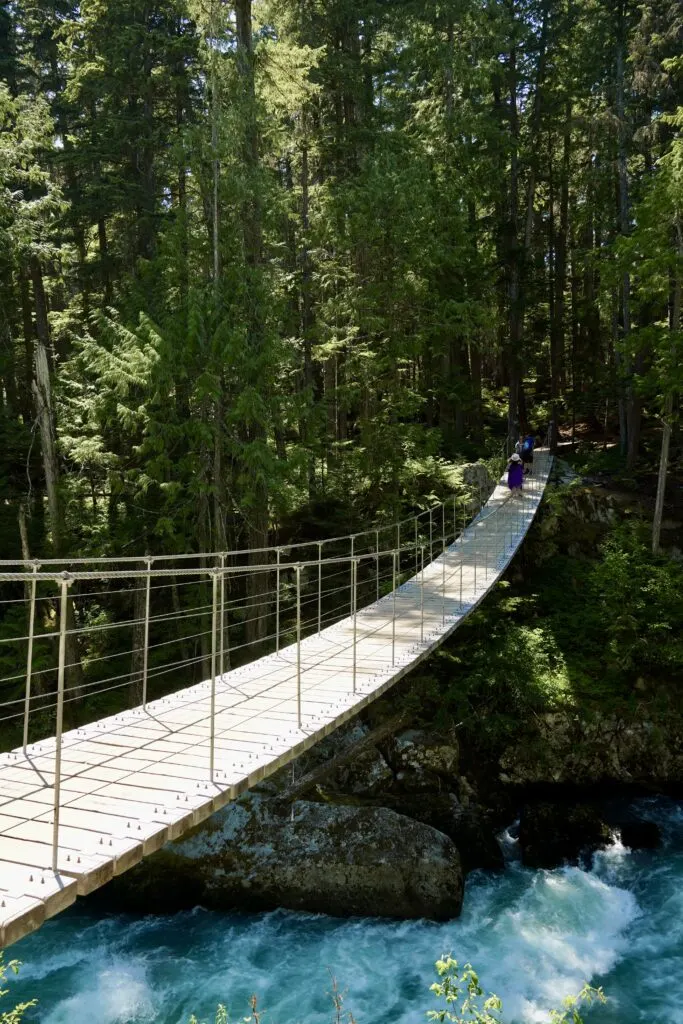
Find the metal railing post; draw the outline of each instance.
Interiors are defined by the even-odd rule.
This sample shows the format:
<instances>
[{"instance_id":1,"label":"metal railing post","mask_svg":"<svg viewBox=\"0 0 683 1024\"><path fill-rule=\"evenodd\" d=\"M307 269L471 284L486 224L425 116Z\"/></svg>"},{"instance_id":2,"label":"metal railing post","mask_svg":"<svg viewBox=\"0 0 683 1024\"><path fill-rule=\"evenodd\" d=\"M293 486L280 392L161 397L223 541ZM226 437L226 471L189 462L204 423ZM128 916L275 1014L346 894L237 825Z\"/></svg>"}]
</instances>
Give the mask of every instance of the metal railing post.
<instances>
[{"instance_id":1,"label":"metal railing post","mask_svg":"<svg viewBox=\"0 0 683 1024\"><path fill-rule=\"evenodd\" d=\"M445 501L442 505L442 552L445 557L446 545L446 533L445 510Z\"/></svg>"},{"instance_id":2,"label":"metal railing post","mask_svg":"<svg viewBox=\"0 0 683 1024\"><path fill-rule=\"evenodd\" d=\"M148 654L149 648L149 629L150 607L151 585L151 571L152 559L148 557L145 559L147 568L146 583L144 632L142 694L142 708L146 710L147 700Z\"/></svg>"},{"instance_id":3,"label":"metal railing post","mask_svg":"<svg viewBox=\"0 0 683 1024\"><path fill-rule=\"evenodd\" d=\"M297 718L299 729L302 725L301 704L301 565L297 563L296 568L296 673L297 695Z\"/></svg>"},{"instance_id":4,"label":"metal railing post","mask_svg":"<svg viewBox=\"0 0 683 1024\"><path fill-rule=\"evenodd\" d=\"M462 610L463 604L463 559L461 555L460 570L460 581L459 604L460 610Z\"/></svg>"},{"instance_id":5,"label":"metal railing post","mask_svg":"<svg viewBox=\"0 0 683 1024\"><path fill-rule=\"evenodd\" d=\"M442 626L445 625L445 600L446 578L446 557L445 546L442 555Z\"/></svg>"},{"instance_id":6,"label":"metal railing post","mask_svg":"<svg viewBox=\"0 0 683 1024\"><path fill-rule=\"evenodd\" d=\"M26 684L23 731L23 752L26 756L28 741L32 672L33 648L35 620L36 588L37 584L36 575L40 563L34 562L32 567L33 575L31 582L30 595L29 628L26 673Z\"/></svg>"},{"instance_id":7,"label":"metal railing post","mask_svg":"<svg viewBox=\"0 0 683 1024\"><path fill-rule=\"evenodd\" d=\"M210 781L213 782L214 776L215 750L215 710L217 654L218 612L218 594L219 570L215 568L211 570L212 582L212 627L211 650L211 675L210 714L210 750L209 755Z\"/></svg>"},{"instance_id":8,"label":"metal railing post","mask_svg":"<svg viewBox=\"0 0 683 1024\"><path fill-rule=\"evenodd\" d=\"M354 610L354 589L355 585L354 580L354 572L353 568L355 553L355 535L351 535L351 570L350 593L350 614L353 614Z\"/></svg>"},{"instance_id":9,"label":"metal railing post","mask_svg":"<svg viewBox=\"0 0 683 1024\"><path fill-rule=\"evenodd\" d=\"M484 538L484 543L485 565L485 577L488 582L489 562L489 547L486 530L485 529Z\"/></svg>"},{"instance_id":10,"label":"metal railing post","mask_svg":"<svg viewBox=\"0 0 683 1024\"><path fill-rule=\"evenodd\" d=\"M61 775L61 764L65 669L68 587L72 581L68 573L64 571L61 575L60 584L60 608L58 662L57 703L56 711L54 789L52 860L52 870L56 873L58 868L59 821L60 817Z\"/></svg>"},{"instance_id":11,"label":"metal railing post","mask_svg":"<svg viewBox=\"0 0 683 1024\"><path fill-rule=\"evenodd\" d=\"M430 554L429 561L431 562L433 559L433 510L430 505L429 514L429 548Z\"/></svg>"},{"instance_id":12,"label":"metal railing post","mask_svg":"<svg viewBox=\"0 0 683 1024\"><path fill-rule=\"evenodd\" d=\"M280 577L281 555L281 551L280 547L277 547L276 552L276 621L275 625L276 647L276 653L279 653L280 631Z\"/></svg>"},{"instance_id":13,"label":"metal railing post","mask_svg":"<svg viewBox=\"0 0 683 1024\"><path fill-rule=\"evenodd\" d=\"M477 581L477 550L478 528L476 524L474 527L474 592L473 590L474 596L473 600L476 599Z\"/></svg>"},{"instance_id":14,"label":"metal railing post","mask_svg":"<svg viewBox=\"0 0 683 1024\"><path fill-rule=\"evenodd\" d=\"M395 664L395 638L396 616L396 598L397 576L397 556L398 552L394 551L392 554L393 568L393 582L392 593L393 597L392 616L392 668Z\"/></svg>"},{"instance_id":15,"label":"metal railing post","mask_svg":"<svg viewBox=\"0 0 683 1024\"><path fill-rule=\"evenodd\" d=\"M379 600L380 584L380 569L379 546L379 530L376 530L376 600Z\"/></svg>"},{"instance_id":16,"label":"metal railing post","mask_svg":"<svg viewBox=\"0 0 683 1024\"><path fill-rule=\"evenodd\" d=\"M420 639L422 643L424 639L424 544L421 547L421 563L420 586L420 609L421 613L420 634Z\"/></svg>"},{"instance_id":17,"label":"metal railing post","mask_svg":"<svg viewBox=\"0 0 683 1024\"><path fill-rule=\"evenodd\" d=\"M418 539L418 518L416 515L414 520L415 528L414 532L415 536L414 539L415 549L415 574L417 575L419 568L419 562Z\"/></svg>"},{"instance_id":18,"label":"metal railing post","mask_svg":"<svg viewBox=\"0 0 683 1024\"><path fill-rule=\"evenodd\" d=\"M220 557L221 561L220 570L220 617L219 640L219 675L222 682L224 674L224 642L225 620L225 569L226 553L221 553Z\"/></svg>"},{"instance_id":19,"label":"metal railing post","mask_svg":"<svg viewBox=\"0 0 683 1024\"><path fill-rule=\"evenodd\" d=\"M353 682L353 694L356 695L357 658L357 575L358 561L355 557L352 562L353 592L353 666L352 670Z\"/></svg>"},{"instance_id":20,"label":"metal railing post","mask_svg":"<svg viewBox=\"0 0 683 1024\"><path fill-rule=\"evenodd\" d=\"M318 542L318 616L317 631L319 636L321 632L321 617L322 577L322 542Z\"/></svg>"}]
</instances>

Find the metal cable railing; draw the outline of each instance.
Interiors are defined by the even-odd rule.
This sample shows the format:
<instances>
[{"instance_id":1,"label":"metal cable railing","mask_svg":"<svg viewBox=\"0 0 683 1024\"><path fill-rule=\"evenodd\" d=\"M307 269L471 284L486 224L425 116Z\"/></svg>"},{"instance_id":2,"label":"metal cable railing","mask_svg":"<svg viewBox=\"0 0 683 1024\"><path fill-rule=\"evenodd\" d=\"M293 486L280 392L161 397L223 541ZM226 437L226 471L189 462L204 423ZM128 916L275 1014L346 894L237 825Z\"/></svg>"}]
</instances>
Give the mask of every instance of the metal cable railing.
<instances>
[{"instance_id":1,"label":"metal cable railing","mask_svg":"<svg viewBox=\"0 0 683 1024\"><path fill-rule=\"evenodd\" d=\"M27 754L31 716L54 715L55 748L54 791L55 823L53 860L56 867L61 770L61 753L65 706L127 688L144 711L162 679L172 673L179 676L179 689L188 684L187 675L203 666L209 678L210 779L214 777L215 751L216 686L220 683L241 692L226 676L226 666L246 656L293 657L297 723L302 726L302 639L317 634L325 645L348 652L351 661L352 693L356 695L359 619L364 618L363 638L383 632L391 622L391 669L395 667L397 607L412 609L416 623L415 644L425 645L425 629L443 628L449 615L455 618L483 597L480 584L497 574L499 563L519 539L535 499L542 480L534 476L510 515L514 497L498 498L484 510L483 491L474 516L468 523L467 504L460 511L457 495L404 520L343 537L270 548L186 556L213 562L207 565L165 568L169 559L181 560L180 555L117 558L101 568L104 559L53 560L0 563L0 583L22 584L27 590L28 627L20 636L0 637L0 645L26 645L26 670L0 679L0 687L24 682L24 694L0 702L0 723L22 721L23 753ZM124 581L131 585L78 594L76 602L116 594L134 602L133 614L119 621L77 622L70 590L76 584ZM164 590L195 584L189 593L198 603L163 607ZM56 663L34 667L35 644L57 639ZM74 673L98 674L99 665L120 663L130 658L130 669L91 679L78 679ZM132 644L107 650L110 635L130 629ZM35 627L38 607L49 610L53 629ZM230 564L231 559L246 553L260 561L247 565ZM325 552L325 545L348 543L348 553ZM303 555L308 546L319 557L289 560L293 551ZM245 593L229 599L225 589L245 585ZM497 515L504 528L484 528ZM49 596L37 590L56 585L57 593ZM369 551L363 551L358 540L370 537ZM84 659L77 650L79 642L88 649ZM268 692L267 680L259 694Z\"/></svg>"}]
</instances>

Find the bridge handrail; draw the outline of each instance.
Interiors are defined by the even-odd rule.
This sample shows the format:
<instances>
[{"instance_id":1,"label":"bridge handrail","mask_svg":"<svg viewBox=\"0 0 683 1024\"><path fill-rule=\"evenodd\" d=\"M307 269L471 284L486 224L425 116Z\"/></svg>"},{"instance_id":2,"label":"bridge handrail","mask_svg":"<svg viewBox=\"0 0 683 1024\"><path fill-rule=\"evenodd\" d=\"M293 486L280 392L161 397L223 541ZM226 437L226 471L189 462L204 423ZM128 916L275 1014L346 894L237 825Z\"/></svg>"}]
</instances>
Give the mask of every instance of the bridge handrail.
<instances>
[{"instance_id":1,"label":"bridge handrail","mask_svg":"<svg viewBox=\"0 0 683 1024\"><path fill-rule=\"evenodd\" d=\"M28 721L30 686L32 679L56 671L54 666L43 669L32 669L32 645L43 640L80 636L122 628L132 628L145 624L145 654L153 649L181 642L185 643L209 634L208 630L152 645L148 640L149 627L207 614L212 605L205 604L155 616L149 614L149 594L152 580L184 577L190 580L201 578L221 580L221 620L233 609L245 610L262 606L267 599L275 595L277 607L276 633L225 649L230 653L275 639L279 651L280 628L279 621L280 593L280 573L293 571L297 576L306 569L318 568L318 594L303 601L299 600L299 605L303 606L318 601L318 614L302 624L304 628L317 622L319 632L324 619L334 619L339 609L322 616L322 598L349 590L350 585L344 584L338 587L322 587L322 570L335 565L350 566L353 575L362 562L375 562L377 566L375 600L380 598L380 585L391 579L394 590L406 572L401 567L401 557L407 553L414 557L415 576L424 569L427 540L416 532L410 543L374 551L307 559L299 562L274 564L270 562L239 566L226 566L224 553L217 555L222 561L221 566L204 566L187 569L161 569L153 567L154 558L148 556L144 559L149 567L145 569L128 568L73 572L66 570L50 572L38 572L40 562L32 562L33 571L29 573L0 571L0 582L22 582L31 586L30 607L31 630L26 636L1 637L0 644L25 642L29 643L29 656L26 674L2 677L0 684L16 682L26 677L26 697L0 702L0 709L26 702L25 717ZM51 632L36 633L33 627L36 602L52 598L36 596L36 585L40 582L54 582L63 589L75 582L94 580L108 581L112 579L144 580L147 593L145 616L93 626L83 626ZM278 583L275 590L269 590L253 595L256 599L252 604L242 599L225 602L222 590L225 579L263 572L277 575ZM458 532L455 514L447 531L445 517L436 538L437 547L446 548L446 541L453 537L453 544L466 535L469 529L478 527L500 511L510 499L509 495L489 509L486 515L481 516L481 506L474 518ZM90 688L99 686L98 694L117 687L101 688L101 684L122 680L119 686L130 685L135 674L132 669L117 676L85 683L69 688L81 694ZM204 654L196 658L182 660L164 668L161 672L146 671L143 679L153 678L181 665L194 664L204 659ZM112 654L88 659L88 664L134 655L139 649L135 647L128 651L116 651ZM399 571L380 575L380 561L390 558ZM261 613L250 618L242 618L237 625L243 626L262 617ZM34 702L50 697L49 691L32 695ZM80 662L67 663L62 661L62 670L80 667ZM343 569L338 573L326 574L326 583L335 576L345 574ZM19 717L19 713L0 718L0 722ZM130 596L134 589L125 589L119 592ZM448 500L434 507L445 509ZM415 521L426 513L421 513L408 522ZM80 597L87 599L92 596L86 592ZM54 705L44 705L39 710L46 710ZM322 547L321 542L312 542Z\"/></svg>"}]
</instances>

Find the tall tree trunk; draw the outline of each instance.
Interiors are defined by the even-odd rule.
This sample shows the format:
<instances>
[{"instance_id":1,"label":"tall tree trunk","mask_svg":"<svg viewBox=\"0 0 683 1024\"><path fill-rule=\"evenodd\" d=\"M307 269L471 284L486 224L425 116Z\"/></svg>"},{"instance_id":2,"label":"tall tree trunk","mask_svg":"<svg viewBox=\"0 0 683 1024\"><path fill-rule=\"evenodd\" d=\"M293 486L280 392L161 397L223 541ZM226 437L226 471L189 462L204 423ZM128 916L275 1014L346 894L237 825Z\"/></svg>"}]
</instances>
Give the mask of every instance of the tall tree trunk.
<instances>
[{"instance_id":1,"label":"tall tree trunk","mask_svg":"<svg viewBox=\"0 0 683 1024\"><path fill-rule=\"evenodd\" d=\"M571 345L570 354L571 390L571 434L572 450L574 450L576 439L576 413L577 397L578 349L580 334L579 298L580 282L579 272L577 267L576 246L576 241L573 230L570 242L571 256L570 286L571 302ZM572 223L574 218L572 211Z\"/></svg>"},{"instance_id":2,"label":"tall tree trunk","mask_svg":"<svg viewBox=\"0 0 683 1024\"><path fill-rule=\"evenodd\" d=\"M36 337L32 388L41 443L52 545L57 558L61 554L63 526L59 494L59 473L49 354L50 341L46 299L41 268L34 256L30 262L30 271L33 287L35 308Z\"/></svg>"},{"instance_id":3,"label":"tall tree trunk","mask_svg":"<svg viewBox=\"0 0 683 1024\"><path fill-rule=\"evenodd\" d=\"M326 419L327 455L327 465L328 473L334 466L336 458L337 426L336 365L336 356L332 355L326 359L324 365L324 392Z\"/></svg>"},{"instance_id":4,"label":"tall tree trunk","mask_svg":"<svg viewBox=\"0 0 683 1024\"><path fill-rule=\"evenodd\" d=\"M260 378L263 349L266 343L263 305L261 291L262 267L262 218L259 175L258 129L256 107L251 0L236 0L235 7L237 46L237 65L242 89L243 113L242 159L246 180L245 199L242 210L242 226L249 295L248 318L248 359L253 377L251 382L255 389L263 391L264 384ZM249 466L250 483L248 532L250 549L266 548L268 540L268 490L263 472ZM246 638L248 643L257 643L267 637L268 607L265 595L269 588L269 573L256 571L248 574L247 593L254 610L247 625ZM249 442L258 445L266 444L266 424L255 419L248 425ZM250 557L250 565L262 564L265 557L263 551L254 550Z\"/></svg>"},{"instance_id":5,"label":"tall tree trunk","mask_svg":"<svg viewBox=\"0 0 683 1024\"><path fill-rule=\"evenodd\" d=\"M545 76L548 29L548 12L549 0L545 0L542 8L538 63L536 69L530 130L529 151L532 155L528 170L523 237L519 238L519 148L520 140L518 106L517 42L514 38L514 0L509 0L513 37L508 59L509 91L509 123L511 138L509 205L508 275L509 329L509 374L508 437L513 441L518 428L526 425L526 410L520 409L520 397L523 403L521 370L522 364L522 347L525 301L523 284L532 241L534 218L534 202L536 190L536 153L541 124L543 83Z\"/></svg>"},{"instance_id":6,"label":"tall tree trunk","mask_svg":"<svg viewBox=\"0 0 683 1024\"><path fill-rule=\"evenodd\" d=\"M50 342L47 303L40 264L36 257L32 257L29 266L34 291L36 335L34 369L32 388L40 437L48 507L48 513L54 556L59 557L63 551L63 536L64 528L59 489L60 479L52 388L52 382L48 357ZM79 653L74 634L76 623L73 598L69 597L67 604L66 664L70 666L66 675L71 686L79 686L82 676Z\"/></svg>"},{"instance_id":7,"label":"tall tree trunk","mask_svg":"<svg viewBox=\"0 0 683 1024\"><path fill-rule=\"evenodd\" d=\"M313 425L313 416L315 401L315 387L312 352L312 338L314 323L312 296L312 271L309 247L309 149L306 134L306 111L302 115L304 137L301 152L301 231L303 240L301 254L301 331L303 346L303 381L305 398L304 415L304 440L307 450L307 474L309 499L313 499L315 492L315 458L313 448L315 440Z\"/></svg>"},{"instance_id":8,"label":"tall tree trunk","mask_svg":"<svg viewBox=\"0 0 683 1024\"><path fill-rule=\"evenodd\" d=\"M507 361L509 378L508 407L508 438L512 444L520 431L520 421L518 400L521 371L521 351L523 310L520 292L521 259L518 231L519 181L519 161L518 157L519 131L517 99L517 53L515 42L510 50L508 67L510 80L510 97L509 110L511 141L509 184L509 199L507 215L507 237L505 245L508 263L508 307L509 329Z\"/></svg>"},{"instance_id":9,"label":"tall tree trunk","mask_svg":"<svg viewBox=\"0 0 683 1024\"><path fill-rule=\"evenodd\" d=\"M559 229L555 234L555 251L553 313L551 324L550 353L551 377L551 419L553 426L553 435L550 439L551 450L556 450L560 408L559 403L563 384L564 366L565 318L565 300L567 253L570 155L571 136L570 127L572 111L571 101L567 100L565 107L565 121L563 135L563 149L560 182L560 208Z\"/></svg>"},{"instance_id":10,"label":"tall tree trunk","mask_svg":"<svg viewBox=\"0 0 683 1024\"><path fill-rule=\"evenodd\" d=\"M627 129L625 113L625 67L627 40L625 0L621 0L619 7L619 19L616 60L616 109L618 138L617 147L618 194L618 220L620 233L625 236L630 232L629 211L629 189L627 163ZM639 447L641 410L639 397L634 393L632 382L632 368L630 359L616 349L620 404L624 402L626 410L620 412L620 442L622 453L627 454L627 465L632 468L637 457ZM621 282L621 305L622 345L627 348L631 331L630 286L630 274L625 270Z\"/></svg>"},{"instance_id":11,"label":"tall tree trunk","mask_svg":"<svg viewBox=\"0 0 683 1024\"><path fill-rule=\"evenodd\" d=\"M98 243L100 256L101 272L101 277L103 292L103 300L106 307L112 303L112 292L109 253L105 218L100 216L97 223L98 235Z\"/></svg>"},{"instance_id":12,"label":"tall tree trunk","mask_svg":"<svg viewBox=\"0 0 683 1024\"><path fill-rule=\"evenodd\" d=\"M483 437L482 379L482 357L480 349L475 342L469 345L469 359L472 388L472 406L470 414L469 425L472 438L476 444L481 444Z\"/></svg>"},{"instance_id":13,"label":"tall tree trunk","mask_svg":"<svg viewBox=\"0 0 683 1024\"><path fill-rule=\"evenodd\" d=\"M22 409L25 422L29 423L32 418L31 392L34 373L34 330L31 309L31 300L29 278L22 266L18 273L22 320L22 330L24 346L24 378L27 386L22 390Z\"/></svg>"},{"instance_id":14,"label":"tall tree trunk","mask_svg":"<svg viewBox=\"0 0 683 1024\"><path fill-rule=\"evenodd\" d=\"M674 400L673 388L669 387L665 396L662 420L663 426L657 491L652 532L652 552L656 555L659 550L668 468L670 441L671 437ZM669 323L672 340L681 329L682 284L680 270L674 273ZM678 220L675 227L678 257L683 260L683 227Z\"/></svg>"}]
</instances>

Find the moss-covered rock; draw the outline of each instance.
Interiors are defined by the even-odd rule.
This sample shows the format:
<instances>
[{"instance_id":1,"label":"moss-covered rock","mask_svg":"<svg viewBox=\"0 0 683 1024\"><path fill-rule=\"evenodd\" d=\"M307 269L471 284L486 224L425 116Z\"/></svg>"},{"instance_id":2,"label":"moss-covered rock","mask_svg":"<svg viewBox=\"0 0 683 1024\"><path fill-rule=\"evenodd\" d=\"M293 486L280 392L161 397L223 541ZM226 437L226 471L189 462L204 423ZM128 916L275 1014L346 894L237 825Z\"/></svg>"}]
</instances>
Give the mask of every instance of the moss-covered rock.
<instances>
[{"instance_id":1,"label":"moss-covered rock","mask_svg":"<svg viewBox=\"0 0 683 1024\"><path fill-rule=\"evenodd\" d=\"M192 901L214 909L264 910L280 907L344 916L357 915L445 920L461 913L463 878L459 854L452 841L437 830L383 807L358 807L299 802L293 805L292 814L277 814L267 802L246 799L219 812L187 838L169 845L121 879L116 886L117 905L142 909L143 897L150 909L156 909L163 899L165 912L186 905L186 892L192 892Z\"/></svg>"}]
</instances>

